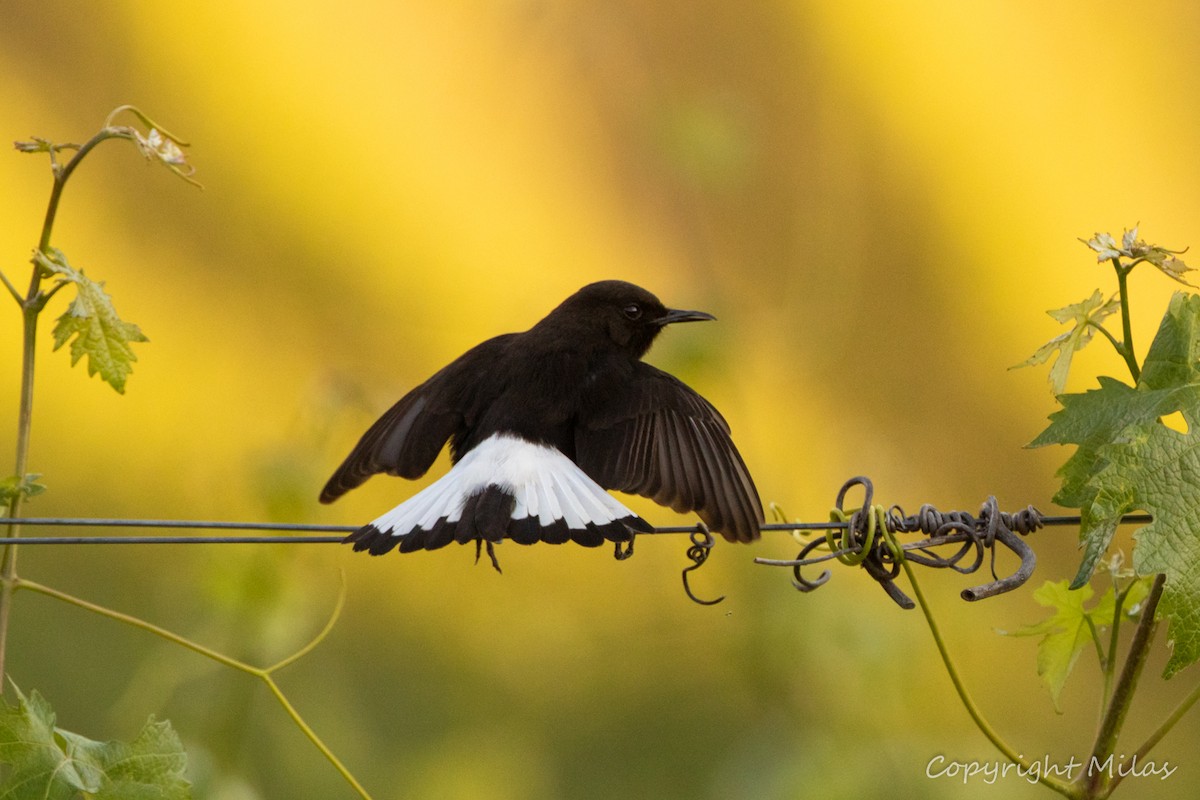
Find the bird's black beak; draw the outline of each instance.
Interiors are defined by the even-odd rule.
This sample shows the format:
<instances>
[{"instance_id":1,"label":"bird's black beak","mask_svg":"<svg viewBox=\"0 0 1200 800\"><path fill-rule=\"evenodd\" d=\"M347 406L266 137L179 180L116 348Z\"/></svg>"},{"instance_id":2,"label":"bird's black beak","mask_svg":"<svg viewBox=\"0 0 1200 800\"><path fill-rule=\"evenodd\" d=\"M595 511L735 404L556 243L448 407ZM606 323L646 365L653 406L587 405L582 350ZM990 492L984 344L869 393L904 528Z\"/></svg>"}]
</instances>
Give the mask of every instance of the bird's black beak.
<instances>
[{"instance_id":1,"label":"bird's black beak","mask_svg":"<svg viewBox=\"0 0 1200 800\"><path fill-rule=\"evenodd\" d=\"M654 320L655 324L662 326L674 323L694 321L711 321L717 319L712 315L705 312L693 310L668 309L666 314Z\"/></svg>"}]
</instances>

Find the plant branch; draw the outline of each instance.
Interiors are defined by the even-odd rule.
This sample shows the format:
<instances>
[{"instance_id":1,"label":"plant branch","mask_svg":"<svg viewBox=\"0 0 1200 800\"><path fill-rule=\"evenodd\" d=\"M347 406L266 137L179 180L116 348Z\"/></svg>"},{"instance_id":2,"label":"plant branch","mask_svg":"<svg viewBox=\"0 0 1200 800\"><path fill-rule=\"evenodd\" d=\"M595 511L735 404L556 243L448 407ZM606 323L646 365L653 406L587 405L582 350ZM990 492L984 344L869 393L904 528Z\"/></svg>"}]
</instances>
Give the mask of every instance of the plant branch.
<instances>
[{"instance_id":1,"label":"plant branch","mask_svg":"<svg viewBox=\"0 0 1200 800\"><path fill-rule=\"evenodd\" d=\"M1120 356L1128 362L1127 352L1125 347L1104 325L1093 320L1089 319L1087 325L1098 331L1106 337Z\"/></svg>"},{"instance_id":2,"label":"plant branch","mask_svg":"<svg viewBox=\"0 0 1200 800\"><path fill-rule=\"evenodd\" d=\"M23 299L20 293L3 272L4 271L0 271L0 280L8 290L18 304L23 304Z\"/></svg>"},{"instance_id":3,"label":"plant branch","mask_svg":"<svg viewBox=\"0 0 1200 800\"><path fill-rule=\"evenodd\" d=\"M1151 643L1157 629L1156 610L1162 595L1166 575L1160 573L1156 576L1147 598L1127 656L1115 689L1108 703L1107 709L1099 727L1088 764L1102 763L1114 752L1119 734L1132 701L1137 684L1149 653ZM1105 797L1111 792L1112 784L1105 785L1105 770L1086 770L1077 780L1086 797Z\"/></svg>"},{"instance_id":4,"label":"plant branch","mask_svg":"<svg viewBox=\"0 0 1200 800\"><path fill-rule=\"evenodd\" d=\"M38 246L38 250L45 253L49 252L51 234L65 184L73 172L92 149L105 140L112 138L130 139L130 134L124 131L106 126L78 148L70 160L63 167L53 164L54 180ZM40 274L35 274L34 282L40 278ZM36 292L32 291L27 296L27 300ZM36 290L36 284L31 286L31 290Z\"/></svg>"},{"instance_id":5,"label":"plant branch","mask_svg":"<svg viewBox=\"0 0 1200 800\"><path fill-rule=\"evenodd\" d=\"M931 609L907 560L901 557L900 563L912 588L917 602L921 609L950 679L961 701L974 723L983 734L1009 761L1017 765L1029 775L1036 774L1038 782L1067 798L1077 798L1078 794L1073 786L1035 769L1032 764L1014 750L994 729L984 717L969 693L945 644Z\"/></svg>"},{"instance_id":6,"label":"plant branch","mask_svg":"<svg viewBox=\"0 0 1200 800\"><path fill-rule=\"evenodd\" d=\"M1113 683L1115 676L1116 655L1119 639L1119 633L1125 600L1132 583L1123 590L1115 590L1114 609L1109 641L1108 656L1103 662L1103 674L1104 686L1101 700L1100 715L1101 721L1107 712L1110 700L1113 694ZM1114 589L1116 589L1116 582L1114 578Z\"/></svg>"},{"instance_id":7,"label":"plant branch","mask_svg":"<svg viewBox=\"0 0 1200 800\"><path fill-rule=\"evenodd\" d=\"M1096 650L1099 663L1101 669L1105 669L1108 660L1105 653L1101 640L1099 631L1095 623L1091 618L1090 615L1084 614L1083 619L1089 629L1090 635Z\"/></svg>"},{"instance_id":8,"label":"plant branch","mask_svg":"<svg viewBox=\"0 0 1200 800\"><path fill-rule=\"evenodd\" d=\"M38 312L28 303L23 305L23 334L21 388L14 473L19 483L27 473L32 413L34 364ZM6 674L6 652L16 566L17 546L7 543L19 537L19 525L11 524L6 527L3 554L0 565L0 682ZM9 518L18 518L25 493L19 490L12 495L7 508ZM37 293L36 285L30 291ZM36 264L33 272L37 275Z\"/></svg>"},{"instance_id":9,"label":"plant branch","mask_svg":"<svg viewBox=\"0 0 1200 800\"><path fill-rule=\"evenodd\" d=\"M1135 383L1140 379L1140 369L1135 357L1132 337L1130 308L1127 285L1127 278L1134 265L1123 266L1118 258L1113 257L1112 262L1117 275L1124 341L1122 347L1117 348L1124 358Z\"/></svg>"},{"instance_id":10,"label":"plant branch","mask_svg":"<svg viewBox=\"0 0 1200 800\"><path fill-rule=\"evenodd\" d=\"M1164 721L1137 750L1133 757L1134 761L1143 762L1152 749L1191 708L1200 698L1200 685L1198 685L1172 712ZM1126 775L1118 772L1107 788L1107 795L1111 793Z\"/></svg>"},{"instance_id":11,"label":"plant branch","mask_svg":"<svg viewBox=\"0 0 1200 800\"><path fill-rule=\"evenodd\" d=\"M294 662L298 658L309 652L329 633L343 605L345 595L344 584L331 619L314 640L291 656L268 668L260 668L234 658L140 618L98 605L50 587L25 579L17 578L12 581L13 588L27 589L122 623L141 629L219 663L257 678L263 682L295 724L363 799L371 800L370 795L307 723L287 698L272 676L272 672Z\"/></svg>"},{"instance_id":12,"label":"plant branch","mask_svg":"<svg viewBox=\"0 0 1200 800\"><path fill-rule=\"evenodd\" d=\"M263 671L259 676L281 705L287 714L310 741L334 767L348 784L365 800L371 800L371 796L306 722L281 690L269 673Z\"/></svg>"},{"instance_id":13,"label":"plant branch","mask_svg":"<svg viewBox=\"0 0 1200 800\"><path fill-rule=\"evenodd\" d=\"M19 482L27 475L31 436L38 318L47 301L59 287L43 294L41 287L44 272L35 258L27 292L23 300L5 277L4 281L17 298L22 310L23 329L21 372L14 474ZM65 166L60 166L54 156L55 148L49 148L53 177L53 182L38 246L39 253L48 254L54 224L66 182L82 160L94 147L109 138L131 138L129 133L106 126L76 150ZM11 606L16 570L17 548L11 541L20 538L20 525L10 524L5 527L5 543L0 561L0 693L7 686L3 683ZM10 499L7 510L9 518L18 518L25 494L17 490Z\"/></svg>"},{"instance_id":14,"label":"plant branch","mask_svg":"<svg viewBox=\"0 0 1200 800\"><path fill-rule=\"evenodd\" d=\"M295 662L306 655L318 646L328 635L332 630L343 610L346 597L346 587L344 570L340 574L341 580L339 594L333 610L325 626L309 643L292 654L264 670L267 673L273 673Z\"/></svg>"}]
</instances>

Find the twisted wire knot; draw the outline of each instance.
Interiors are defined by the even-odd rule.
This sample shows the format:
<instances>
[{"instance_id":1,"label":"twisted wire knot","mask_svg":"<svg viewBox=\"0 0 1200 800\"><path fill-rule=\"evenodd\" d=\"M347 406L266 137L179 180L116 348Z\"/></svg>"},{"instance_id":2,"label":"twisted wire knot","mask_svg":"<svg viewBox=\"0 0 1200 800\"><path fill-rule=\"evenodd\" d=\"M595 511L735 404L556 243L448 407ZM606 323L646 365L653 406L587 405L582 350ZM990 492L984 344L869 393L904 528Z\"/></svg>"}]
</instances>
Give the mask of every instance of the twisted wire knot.
<instances>
[{"instance_id":1,"label":"twisted wire knot","mask_svg":"<svg viewBox=\"0 0 1200 800\"><path fill-rule=\"evenodd\" d=\"M826 568L815 579L803 575L803 568L835 558L849 565L860 565L901 608L913 608L915 604L895 583L903 561L933 568L950 568L962 574L975 573L982 565L989 552L992 582L962 590L961 596L970 602L1012 590L1027 581L1036 566L1036 555L1020 538L1044 526L1044 516L1032 505L1014 513L1000 512L995 496L988 497L977 516L964 511L942 512L928 504L922 505L916 514L908 515L897 504L886 510L873 504L873 485L869 478L858 476L847 481L839 491L830 519L839 526L827 528L825 536L806 543L796 558L789 561L758 559L759 563L792 567L794 587L803 592L812 591L829 581L830 573ZM995 558L997 543L1016 554L1021 562L1017 570L1002 579L996 575ZM846 495L855 487L863 487L864 497L861 506L848 514L845 510ZM923 533L926 538L920 541L899 545L896 534ZM813 556L822 545L828 548L829 554ZM946 555L936 552L948 546L957 547Z\"/></svg>"}]
</instances>

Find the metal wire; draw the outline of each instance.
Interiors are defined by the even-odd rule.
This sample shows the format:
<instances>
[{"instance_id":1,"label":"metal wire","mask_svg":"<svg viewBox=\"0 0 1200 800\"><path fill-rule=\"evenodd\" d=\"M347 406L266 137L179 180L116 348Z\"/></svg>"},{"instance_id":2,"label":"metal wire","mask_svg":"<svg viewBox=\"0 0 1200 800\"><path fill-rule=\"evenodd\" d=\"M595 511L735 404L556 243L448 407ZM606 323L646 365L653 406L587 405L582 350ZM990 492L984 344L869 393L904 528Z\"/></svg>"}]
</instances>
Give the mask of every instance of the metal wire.
<instances>
[{"instance_id":1,"label":"metal wire","mask_svg":"<svg viewBox=\"0 0 1200 800\"><path fill-rule=\"evenodd\" d=\"M986 549L991 551L993 582L961 591L964 599L977 600L1016 588L1029 578L1037 559L1014 532L1025 535L1042 526L1080 525L1079 515L1044 516L1031 507L1013 515L1000 513L993 498L989 498L978 518L965 512L940 512L926 505L916 515L906 516L897 505L888 510L885 525L892 533L924 533L926 539L899 545L904 554L889 552L880 538L864 550L863 525L873 490L869 479L858 477L847 482L839 493L836 505L840 510L849 487L864 486L867 495L862 508L844 521L767 523L760 526L762 532L818 531L826 533L805 543L798 557L792 560L754 559L757 563L792 568L794 587L808 593L828 581L831 574L827 569L814 579L803 576L802 568L834 559L860 564L898 605L908 609L914 604L895 584L900 558L928 567L949 568L967 574L981 567ZM0 527L23 526L237 531L271 531L272 535L172 535L0 537L0 548L10 545L90 545L339 544L360 527L328 524L194 520L47 517L0 518ZM656 527L652 534L689 534L687 557L691 564L681 572L686 595L697 604L712 605L723 601L724 595L710 601L699 598L690 590L689 575L705 563L715 540L702 521L692 525ZM995 576L995 547L998 542L1019 556L1022 566L1013 574L1002 579ZM614 556L621 561L633 554L632 538L624 550L618 542ZM1148 523L1152 518L1146 514L1124 515L1122 523ZM951 555L940 555L933 550L946 545L959 545ZM814 551L832 541L833 552L818 554ZM970 552L975 555L968 567L959 564ZM487 546L494 566L499 570L490 541Z\"/></svg>"},{"instance_id":2,"label":"metal wire","mask_svg":"<svg viewBox=\"0 0 1200 800\"><path fill-rule=\"evenodd\" d=\"M126 536L104 537L23 537L7 539L0 539L0 546L8 544L33 545L143 545L170 544L330 544L343 543L345 536L336 536Z\"/></svg>"},{"instance_id":3,"label":"metal wire","mask_svg":"<svg viewBox=\"0 0 1200 800\"><path fill-rule=\"evenodd\" d=\"M8 541L0 538L0 544L19 543L23 545L141 545L170 544L325 544L338 543L361 526L323 524L190 520L44 517L10 518L0 517L0 527L16 525L24 526L205 530L254 530L314 534L328 533L341 535L269 536L92 536L21 537ZM845 529L849 523L833 521L809 522L768 523L760 526L762 532L788 532L800 530L814 530ZM1043 516L1041 522L1047 526L1080 525L1079 515ZM691 534L700 530L698 525L656 527L654 534ZM1143 524L1152 521L1148 514L1130 514L1122 518L1122 524ZM905 549L918 548L920 543L905 545ZM836 556L831 554L814 560L826 560Z\"/></svg>"}]
</instances>

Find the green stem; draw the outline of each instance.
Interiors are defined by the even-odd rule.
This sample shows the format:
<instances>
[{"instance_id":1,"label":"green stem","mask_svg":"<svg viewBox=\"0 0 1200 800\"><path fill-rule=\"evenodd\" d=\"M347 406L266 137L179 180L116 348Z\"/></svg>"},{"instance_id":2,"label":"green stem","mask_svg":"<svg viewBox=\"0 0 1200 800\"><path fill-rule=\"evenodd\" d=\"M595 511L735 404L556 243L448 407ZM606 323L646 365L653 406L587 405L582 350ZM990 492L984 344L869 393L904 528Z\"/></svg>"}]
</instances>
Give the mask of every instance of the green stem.
<instances>
[{"instance_id":1,"label":"green stem","mask_svg":"<svg viewBox=\"0 0 1200 800\"><path fill-rule=\"evenodd\" d=\"M1107 338L1120 356L1128 363L1129 358L1125 346L1110 332L1101 324L1092 320L1088 320L1086 324L1099 332Z\"/></svg>"},{"instance_id":2,"label":"green stem","mask_svg":"<svg viewBox=\"0 0 1200 800\"><path fill-rule=\"evenodd\" d=\"M1131 704L1136 687L1150 650L1150 645L1157 628L1156 609L1161 598L1166 575L1160 573L1156 576L1145 604L1118 681L1098 730L1089 760L1088 765L1102 764L1114 753L1118 737ZM1113 785L1106 782L1106 770L1088 769L1081 774L1076 783L1084 798L1102 798L1111 793Z\"/></svg>"},{"instance_id":3,"label":"green stem","mask_svg":"<svg viewBox=\"0 0 1200 800\"><path fill-rule=\"evenodd\" d=\"M913 590L952 683L961 701L974 723L989 741L1011 762L1016 764L1027 774L1036 774L1038 782L1068 798L1078 797L1074 787L1038 770L1013 749L992 727L983 716L964 684L946 646L939 629L914 573L906 560L901 559L900 563Z\"/></svg>"},{"instance_id":4,"label":"green stem","mask_svg":"<svg viewBox=\"0 0 1200 800\"><path fill-rule=\"evenodd\" d=\"M1109 654L1106 655L1098 628L1089 615L1084 615L1083 619L1088 627L1097 653L1099 665L1106 679L1106 685L1103 697L1107 697L1110 692L1110 687L1108 683L1110 672L1109 666L1112 660L1110 655L1116 651L1111 649L1111 640ZM1102 718L1105 711L1103 698L1102 703L1099 713Z\"/></svg>"},{"instance_id":5,"label":"green stem","mask_svg":"<svg viewBox=\"0 0 1200 800\"><path fill-rule=\"evenodd\" d=\"M1124 604L1132 583L1123 590L1116 590L1116 581L1114 580L1115 597L1113 617L1110 632L1108 655L1102 661L1104 685L1101 702L1100 715L1101 722L1108 709L1108 705L1113 693L1113 685L1115 674L1116 656ZM1090 617L1086 617L1090 626L1092 623Z\"/></svg>"},{"instance_id":6,"label":"green stem","mask_svg":"<svg viewBox=\"0 0 1200 800\"><path fill-rule=\"evenodd\" d=\"M26 589L45 595L96 614L133 626L176 644L223 665L245 673L261 680L300 730L333 766L348 784L365 800L371 800L371 796L306 722L279 687L272 676L273 672L293 662L316 646L330 631L344 602L344 588L331 619L313 641L293 655L268 668L261 668L246 663L142 619L104 607L27 579L17 578L11 582L14 588Z\"/></svg>"},{"instance_id":7,"label":"green stem","mask_svg":"<svg viewBox=\"0 0 1200 800\"><path fill-rule=\"evenodd\" d=\"M42 269L34 262L29 287L23 300L18 297L22 310L23 328L21 374L14 474L19 483L28 472L33 407L37 325L39 316L50 294L41 292ZM110 138L129 138L129 134L107 127L100 131L77 150L65 166L58 166L51 149L53 183L38 245L39 252L49 254L52 230L66 182L84 157L101 142ZM16 545L6 541L0 561L0 695L5 689L6 648L16 568L17 550ZM22 492L16 491L8 504L8 518L18 518L24 497ZM20 526L9 524L5 530L5 540L14 540L20 537Z\"/></svg>"},{"instance_id":8,"label":"green stem","mask_svg":"<svg viewBox=\"0 0 1200 800\"><path fill-rule=\"evenodd\" d=\"M14 285L12 284L4 273L0 270L0 280L4 285L18 304L23 304L23 299L21 295Z\"/></svg>"},{"instance_id":9,"label":"green stem","mask_svg":"<svg viewBox=\"0 0 1200 800\"><path fill-rule=\"evenodd\" d=\"M305 656L319 645L330 633L337 621L344 607L346 596L345 572L342 572L340 589L339 594L335 607L323 629L306 645L291 655L264 670L268 673L275 673Z\"/></svg>"},{"instance_id":10,"label":"green stem","mask_svg":"<svg viewBox=\"0 0 1200 800\"><path fill-rule=\"evenodd\" d=\"M15 471L19 485L27 473L32 414L34 367L36 336L39 309L27 303L23 307L23 336L20 399L16 448ZM6 543L0 565L0 682L6 675L6 652L16 566L17 547ZM19 518L24 495L19 489L11 497L7 510L9 518ZM6 541L18 538L20 534L19 526L10 524L6 528ZM0 688L0 695L6 688L7 681Z\"/></svg>"},{"instance_id":11,"label":"green stem","mask_svg":"<svg viewBox=\"0 0 1200 800\"><path fill-rule=\"evenodd\" d=\"M1131 327L1131 318L1127 284L1127 278L1134 265L1122 266L1118 258L1113 258L1112 261L1117 275L1124 341L1122 347L1117 348L1124 358L1135 383L1140 379L1140 369L1135 358Z\"/></svg>"},{"instance_id":12,"label":"green stem","mask_svg":"<svg viewBox=\"0 0 1200 800\"><path fill-rule=\"evenodd\" d=\"M1200 685L1198 685L1174 710L1167 718L1135 752L1133 759L1139 762L1144 762L1150 751L1200 699ZM1109 784L1107 794L1111 794L1112 792L1125 776L1119 773L1114 776L1113 781Z\"/></svg>"},{"instance_id":13,"label":"green stem","mask_svg":"<svg viewBox=\"0 0 1200 800\"><path fill-rule=\"evenodd\" d=\"M104 141L111 138L130 139L130 134L114 128L105 127L77 149L70 160L61 169L55 165L54 180L39 242L38 249L45 254L49 252L51 234L60 202L62 192L69 177L91 150ZM37 284L40 280L40 274L36 272L27 299L35 294Z\"/></svg>"},{"instance_id":14,"label":"green stem","mask_svg":"<svg viewBox=\"0 0 1200 800\"><path fill-rule=\"evenodd\" d=\"M301 716L268 673L264 672L259 676L264 682L288 715L310 741L335 768L346 782L356 791L358 795L366 800L371 800L371 796L348 769L339 760Z\"/></svg>"}]
</instances>

